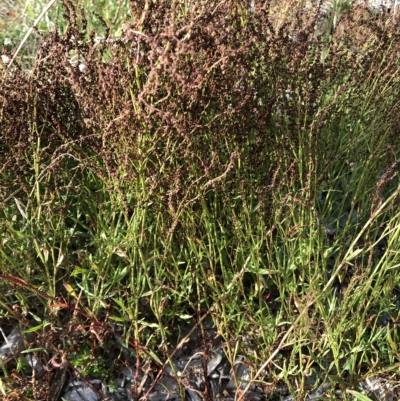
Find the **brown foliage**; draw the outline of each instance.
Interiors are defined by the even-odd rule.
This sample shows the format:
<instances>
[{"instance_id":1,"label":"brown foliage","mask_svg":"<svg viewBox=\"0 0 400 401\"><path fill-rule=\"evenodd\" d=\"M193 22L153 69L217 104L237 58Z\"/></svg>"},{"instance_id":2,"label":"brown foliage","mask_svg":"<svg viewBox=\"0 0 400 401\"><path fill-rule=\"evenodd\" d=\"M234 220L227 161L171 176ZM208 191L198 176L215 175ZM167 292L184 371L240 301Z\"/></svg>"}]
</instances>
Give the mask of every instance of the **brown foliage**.
<instances>
[{"instance_id":1,"label":"brown foliage","mask_svg":"<svg viewBox=\"0 0 400 401\"><path fill-rule=\"evenodd\" d=\"M263 205L272 191L283 184L276 180L277 174L286 174L288 180L308 182L293 166L300 162L293 154L302 136L309 135L308 147L303 153L311 175L316 156L324 147L322 132L329 119L340 119L347 105L331 101L329 107L321 107L326 91L336 88L332 98L338 97L351 85L361 87L365 79L373 74L388 43L399 37L395 26L383 28L380 21L353 14L343 17L344 29L333 32L328 54L321 63L325 39L313 35L316 15L304 18L299 8L293 21L276 25L271 1L256 1L253 12L249 12L244 1L196 2L186 9L177 1L131 2L132 20L125 25L122 38L97 40L93 31L87 36L85 16L68 0L63 0L68 24L67 33L61 37L56 31L44 37L31 72L24 71L16 65L9 70L3 65L0 96L1 160L3 182L10 193L21 187L29 193L29 177L46 177L46 184L56 191L67 184L64 171L74 169L76 177L87 169L93 170L115 190L135 181L143 176L148 196L156 204L167 207L173 215L181 205L191 205L211 189L223 188L228 203L232 187L244 195L250 190ZM380 40L363 58L356 32L367 29ZM395 63L388 58L381 67L389 79ZM78 62L72 63L69 58L72 53L77 54ZM399 123L393 120L393 130L397 132ZM354 106L354 99L348 98L349 108ZM240 184L244 176L247 180L245 188ZM36 167L32 158L37 149ZM392 58L398 53L393 49Z\"/></svg>"}]
</instances>

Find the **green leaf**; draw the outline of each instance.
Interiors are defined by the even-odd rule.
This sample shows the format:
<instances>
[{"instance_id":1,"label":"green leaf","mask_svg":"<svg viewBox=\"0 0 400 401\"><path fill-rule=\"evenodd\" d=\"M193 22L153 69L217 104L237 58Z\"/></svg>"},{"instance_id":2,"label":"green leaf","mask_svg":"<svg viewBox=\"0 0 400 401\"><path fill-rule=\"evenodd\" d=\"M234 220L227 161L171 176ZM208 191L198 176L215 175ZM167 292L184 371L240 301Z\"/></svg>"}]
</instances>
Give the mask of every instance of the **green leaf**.
<instances>
[{"instance_id":1,"label":"green leaf","mask_svg":"<svg viewBox=\"0 0 400 401\"><path fill-rule=\"evenodd\" d=\"M122 301L117 298L112 298L115 303L119 305L122 310L125 310L126 308L126 307Z\"/></svg>"},{"instance_id":2,"label":"green leaf","mask_svg":"<svg viewBox=\"0 0 400 401\"><path fill-rule=\"evenodd\" d=\"M21 354L31 353L34 352L43 351L47 353L48 353L48 350L45 348L41 347L37 347L37 348L28 349L21 351Z\"/></svg>"},{"instance_id":3,"label":"green leaf","mask_svg":"<svg viewBox=\"0 0 400 401\"><path fill-rule=\"evenodd\" d=\"M116 281L121 281L129 272L131 270L131 266L127 266L121 270L119 269L117 269L115 280Z\"/></svg>"},{"instance_id":4,"label":"green leaf","mask_svg":"<svg viewBox=\"0 0 400 401\"><path fill-rule=\"evenodd\" d=\"M126 322L131 321L131 319L122 317L113 316L109 316L109 319L120 322Z\"/></svg>"},{"instance_id":5,"label":"green leaf","mask_svg":"<svg viewBox=\"0 0 400 401\"><path fill-rule=\"evenodd\" d=\"M84 268L75 268L73 272L69 275L72 276L74 276L85 273L88 273L89 270Z\"/></svg>"},{"instance_id":6,"label":"green leaf","mask_svg":"<svg viewBox=\"0 0 400 401\"><path fill-rule=\"evenodd\" d=\"M281 271L277 270L264 269L260 269L256 272L262 275L267 275L275 273L279 273Z\"/></svg>"},{"instance_id":7,"label":"green leaf","mask_svg":"<svg viewBox=\"0 0 400 401\"><path fill-rule=\"evenodd\" d=\"M182 314L184 315L179 315L180 318L186 320L192 318L192 315Z\"/></svg>"},{"instance_id":8,"label":"green leaf","mask_svg":"<svg viewBox=\"0 0 400 401\"><path fill-rule=\"evenodd\" d=\"M39 330L48 325L50 324L47 322L45 322L41 324L30 328L26 330L24 330L24 334L26 333L30 333L35 332Z\"/></svg>"},{"instance_id":9,"label":"green leaf","mask_svg":"<svg viewBox=\"0 0 400 401\"><path fill-rule=\"evenodd\" d=\"M347 392L351 394L357 398L358 400L363 401L373 401L368 397L363 394L358 392L354 390L347 390Z\"/></svg>"},{"instance_id":10,"label":"green leaf","mask_svg":"<svg viewBox=\"0 0 400 401\"><path fill-rule=\"evenodd\" d=\"M161 365L163 365L163 364L156 354L152 351L151 350L147 350L148 354L150 354L155 361Z\"/></svg>"},{"instance_id":11,"label":"green leaf","mask_svg":"<svg viewBox=\"0 0 400 401\"><path fill-rule=\"evenodd\" d=\"M150 323L143 320L139 320L140 324L147 327L156 328L160 328L160 325L156 323Z\"/></svg>"}]
</instances>

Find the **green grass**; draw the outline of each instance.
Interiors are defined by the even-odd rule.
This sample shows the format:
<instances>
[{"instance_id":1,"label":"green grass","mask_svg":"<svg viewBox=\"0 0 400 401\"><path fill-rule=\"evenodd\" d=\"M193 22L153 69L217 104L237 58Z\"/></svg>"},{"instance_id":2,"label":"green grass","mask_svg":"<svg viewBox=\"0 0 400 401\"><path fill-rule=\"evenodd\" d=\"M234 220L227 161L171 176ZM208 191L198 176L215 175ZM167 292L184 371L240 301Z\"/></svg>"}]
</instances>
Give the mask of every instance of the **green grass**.
<instances>
[{"instance_id":1,"label":"green grass","mask_svg":"<svg viewBox=\"0 0 400 401\"><path fill-rule=\"evenodd\" d=\"M359 68L346 50L352 45L336 43L334 36L307 52L299 65L299 77L291 73L285 62L291 57L277 46L268 60L256 56L266 49L261 44L247 53L254 56L252 84L259 94L259 110L267 110L269 98L275 89L290 90L291 96L281 95L281 110L275 109L262 131L238 105L241 94L204 108L190 136L166 135L163 126L170 117L157 121L157 114L146 120L138 95L152 77L144 67L135 67L135 79L127 87L122 79L114 83L135 117L127 125L116 101L98 112L102 118L92 124L102 133L100 145L86 146L74 131L81 122L69 121L63 144L46 154L53 144L44 134L57 138L58 129L51 119L27 123L33 138L15 160L27 165L19 177L14 166L3 165L0 184L0 322L13 323L37 335L38 344L51 355L59 355L51 327L61 327L63 334L62 352L74 368L81 367L85 376L105 375L113 323L120 325L119 339L137 358L164 365L182 338L176 329L183 320L199 326L210 316L224 341L224 350L232 364L241 353L252 368L252 379L272 388L281 380L301 400L310 389L305 386L305 376L317 371L322 377L316 386L326 380L341 388L347 397L364 377L386 377L398 381L399 352L398 348L399 234L398 125L399 71L394 67L398 37L393 36L391 42L369 56L374 61ZM89 16L86 34L94 27L101 36L103 27L92 10L108 10L103 19L118 34L127 12L125 3L85 2L84 14ZM27 3L25 18L9 32L14 47L44 5ZM179 100L179 84L176 93L155 93L148 103L159 108ZM10 372L3 366L2 395L9 397L19 387L8 380ZM42 22L38 31L50 30L62 8L58 4ZM241 111L236 121L223 115L228 101ZM21 62L36 53L33 38L21 54ZM246 137L231 135L239 124L246 126ZM333 72L320 71L321 54ZM122 72L133 68L126 58L121 57ZM40 103L32 104L32 115L41 115ZM188 107L182 125L197 111ZM10 127L14 122L2 117L2 127ZM122 121L115 131L107 131L114 121ZM73 333L81 338L78 350L74 344ZM180 16L185 14L186 2L180 2ZM246 26L248 16L243 10L242 25ZM225 67L229 71L236 69L234 61ZM81 101L71 95L71 107ZM59 19L61 32L66 28L64 19ZM87 96L101 102L88 88ZM19 372L28 371L18 363ZM127 135L112 136L117 131Z\"/></svg>"}]
</instances>

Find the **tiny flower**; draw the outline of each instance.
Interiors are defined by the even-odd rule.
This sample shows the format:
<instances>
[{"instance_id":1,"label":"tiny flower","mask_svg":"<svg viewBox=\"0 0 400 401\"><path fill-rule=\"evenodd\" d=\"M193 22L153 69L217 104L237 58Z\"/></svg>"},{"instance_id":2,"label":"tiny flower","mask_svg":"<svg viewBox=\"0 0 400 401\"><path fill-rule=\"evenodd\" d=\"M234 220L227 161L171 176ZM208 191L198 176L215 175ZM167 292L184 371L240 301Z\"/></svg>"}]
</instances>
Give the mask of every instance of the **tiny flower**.
<instances>
[{"instance_id":1,"label":"tiny flower","mask_svg":"<svg viewBox=\"0 0 400 401\"><path fill-rule=\"evenodd\" d=\"M4 64L8 64L10 62L10 58L6 55L2 54L4 55L1 55L1 59Z\"/></svg>"}]
</instances>

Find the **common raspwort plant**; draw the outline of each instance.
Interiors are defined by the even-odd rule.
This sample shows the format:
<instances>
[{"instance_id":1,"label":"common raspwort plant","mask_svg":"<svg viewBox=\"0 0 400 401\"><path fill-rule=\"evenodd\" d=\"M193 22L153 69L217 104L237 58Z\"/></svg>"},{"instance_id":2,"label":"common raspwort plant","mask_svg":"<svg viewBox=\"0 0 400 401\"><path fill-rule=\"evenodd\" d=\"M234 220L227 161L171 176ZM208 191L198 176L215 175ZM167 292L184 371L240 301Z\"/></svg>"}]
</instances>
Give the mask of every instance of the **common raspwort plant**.
<instances>
[{"instance_id":1,"label":"common raspwort plant","mask_svg":"<svg viewBox=\"0 0 400 401\"><path fill-rule=\"evenodd\" d=\"M42 362L74 367L67 359L79 360L79 340L84 350L106 349L111 337L124 341L138 365L148 359L160 375L164 373L165 363L183 339L177 328L183 320L200 329L206 316L211 316L224 342L224 351L233 365L237 354L245 355L254 381L261 383L266 393L273 393L282 381L301 400L311 390L303 379L314 371L330 382L344 391L365 377L389 373L398 362L397 332L398 252L399 78L399 27L396 17L372 17L366 7L346 8L324 34L315 34L320 15L318 7L305 10L301 2L294 8L291 2L227 0L223 2L171 0L130 2L128 18L117 30L109 20L96 15L97 30L80 3L63 0L61 26L46 32L36 31L39 45L30 69L17 57L11 64L14 49L3 48L0 70L0 323L5 327L18 326L34 334ZM4 366L3 396L19 394L34 399L51 399L51 374L46 376L48 387L7 380ZM108 350L99 354L123 366L123 356ZM205 356L213 345L204 340ZM54 345L63 334L62 350Z\"/></svg>"}]
</instances>

